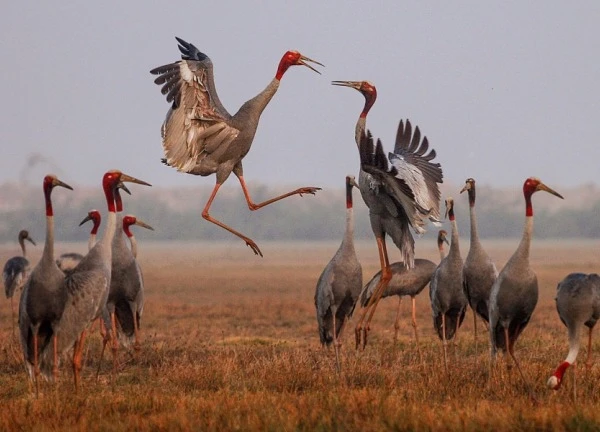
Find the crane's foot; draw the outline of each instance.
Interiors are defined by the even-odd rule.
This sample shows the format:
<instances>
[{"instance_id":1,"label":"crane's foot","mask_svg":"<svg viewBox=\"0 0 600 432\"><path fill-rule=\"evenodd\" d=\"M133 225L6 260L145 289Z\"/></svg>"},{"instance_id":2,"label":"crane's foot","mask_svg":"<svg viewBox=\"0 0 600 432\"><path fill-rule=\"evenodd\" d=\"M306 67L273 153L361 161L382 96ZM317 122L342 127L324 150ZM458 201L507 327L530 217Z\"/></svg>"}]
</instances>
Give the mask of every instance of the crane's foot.
<instances>
[{"instance_id":1,"label":"crane's foot","mask_svg":"<svg viewBox=\"0 0 600 432\"><path fill-rule=\"evenodd\" d=\"M321 188L319 187L302 187L293 192L301 196L304 194L310 194L315 195L317 191L321 190Z\"/></svg>"},{"instance_id":2,"label":"crane's foot","mask_svg":"<svg viewBox=\"0 0 600 432\"><path fill-rule=\"evenodd\" d=\"M249 238L245 237L243 239L246 243L246 245L250 247L255 254L260 256L263 257L263 255L261 251L255 242Z\"/></svg>"}]
</instances>

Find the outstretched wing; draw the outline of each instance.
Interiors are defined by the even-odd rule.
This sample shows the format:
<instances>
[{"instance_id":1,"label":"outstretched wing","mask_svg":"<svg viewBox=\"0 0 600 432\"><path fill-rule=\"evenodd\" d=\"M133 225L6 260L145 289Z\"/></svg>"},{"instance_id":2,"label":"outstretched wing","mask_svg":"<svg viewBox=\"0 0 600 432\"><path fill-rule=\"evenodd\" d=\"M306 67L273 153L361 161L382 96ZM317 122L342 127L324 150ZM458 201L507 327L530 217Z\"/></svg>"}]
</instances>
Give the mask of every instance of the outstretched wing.
<instances>
[{"instance_id":1,"label":"outstretched wing","mask_svg":"<svg viewBox=\"0 0 600 432\"><path fill-rule=\"evenodd\" d=\"M431 163L437 154L433 148L427 153L429 146L427 136L422 139L420 131L417 125L413 134L411 122L406 119L406 124L401 120L399 124L394 151L387 156L397 172L396 176L403 179L411 191L417 204L428 212L429 219L434 222L440 222L440 192L438 184L443 182L443 175L440 163Z\"/></svg>"},{"instance_id":2,"label":"outstretched wing","mask_svg":"<svg viewBox=\"0 0 600 432\"><path fill-rule=\"evenodd\" d=\"M417 204L413 193L407 182L399 174L395 167L389 167L381 142L378 140L374 146L372 135L367 131L367 135L363 134L359 144L362 170L371 175L373 184L371 188L375 199L386 209L387 216L381 218L380 222L384 230L392 239L402 254L403 261L408 268L414 268L414 240L409 229L410 225L418 233L424 233L424 218L428 217L428 212Z\"/></svg>"},{"instance_id":3,"label":"outstretched wing","mask_svg":"<svg viewBox=\"0 0 600 432\"><path fill-rule=\"evenodd\" d=\"M158 76L154 82L162 86L161 91L172 105L162 126L163 147L165 156L164 162L180 171L188 172L207 154L213 153L218 147L231 143L239 134L239 130L229 125L230 115L220 102L214 84L212 63L208 56L200 51L192 44L177 38L182 56L182 60L152 69L150 73Z\"/></svg>"}]
</instances>

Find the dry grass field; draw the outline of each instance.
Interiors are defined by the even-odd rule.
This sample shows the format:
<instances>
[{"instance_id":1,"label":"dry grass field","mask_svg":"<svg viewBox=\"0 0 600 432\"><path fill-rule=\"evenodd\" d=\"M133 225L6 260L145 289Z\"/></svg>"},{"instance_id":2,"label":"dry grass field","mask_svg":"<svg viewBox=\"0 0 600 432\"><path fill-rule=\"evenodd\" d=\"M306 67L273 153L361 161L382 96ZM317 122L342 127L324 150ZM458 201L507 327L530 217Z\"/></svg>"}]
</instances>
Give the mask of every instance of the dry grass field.
<instances>
[{"instance_id":1,"label":"dry grass field","mask_svg":"<svg viewBox=\"0 0 600 432\"><path fill-rule=\"evenodd\" d=\"M236 239L226 244L141 244L140 261L145 273L147 298L142 326L144 339L140 358L136 361L124 350L120 350L120 370L113 383L106 354L99 381L94 378L101 343L97 332L88 339L82 387L75 395L69 363L62 361L59 384L42 383L39 399L32 393L21 362L18 345L11 336L9 303L4 300L0 312L0 404L0 430L346 430L376 431L383 430L564 430L571 431L600 430L600 336L594 339L594 365L587 371L583 366L585 343L580 354L581 367L577 371L576 400L573 396L573 373L569 371L560 392L546 390L545 381L568 352L566 330L558 319L553 300L557 283L571 271L594 272L600 271L600 246L597 241L559 242L533 240L532 261L540 283L540 301L530 323L517 344L516 353L537 394L538 404L532 403L516 369L500 358L495 379L488 379L488 333L480 333L477 351L474 344L472 315L469 310L455 348L450 348L450 373L444 373L441 344L433 330L427 291L418 296L418 318L424 361L419 363L410 322L410 300L402 303L403 323L398 343L393 343L393 323L398 300L383 299L375 316L367 349L356 353L353 338L354 317L343 340L342 373L336 374L333 350L322 349L318 341L313 296L318 275L337 248L338 243L259 243L266 257L256 257ZM374 241L357 245L365 281L379 268ZM516 247L518 240L484 243L500 268ZM418 256L438 261L436 249L419 240ZM1 263L17 252L15 246L4 245L0 250ZM57 252L85 249L85 245L58 245ZM462 240L463 259L468 251L468 241ZM35 262L42 249L39 245L33 252Z\"/></svg>"}]
</instances>

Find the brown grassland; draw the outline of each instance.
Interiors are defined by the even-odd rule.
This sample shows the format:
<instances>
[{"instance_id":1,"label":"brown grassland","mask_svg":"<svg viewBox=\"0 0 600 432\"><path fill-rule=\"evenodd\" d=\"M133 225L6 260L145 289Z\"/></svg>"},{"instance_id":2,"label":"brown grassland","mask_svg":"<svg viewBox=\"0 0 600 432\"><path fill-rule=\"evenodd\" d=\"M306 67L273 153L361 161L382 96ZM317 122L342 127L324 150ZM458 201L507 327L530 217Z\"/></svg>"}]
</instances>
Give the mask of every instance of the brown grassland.
<instances>
[{"instance_id":1,"label":"brown grassland","mask_svg":"<svg viewBox=\"0 0 600 432\"><path fill-rule=\"evenodd\" d=\"M106 355L98 382L94 377L101 344L97 330L88 338L82 386L75 395L69 363L63 360L58 385L42 382L38 399L32 392L22 364L18 345L11 335L9 302L0 308L0 404L0 430L365 430L564 430L571 431L600 430L600 339L594 339L592 367L587 371L583 365L587 352L583 341L577 373L576 399L573 395L573 373L569 371L559 392L546 389L545 382L568 351L566 330L558 318L553 301L557 283L571 271L596 272L600 271L600 247L597 241L534 241L531 260L540 284L540 300L531 321L516 346L516 354L537 395L538 403L532 403L516 369L500 358L494 380L488 380L488 334L480 331L476 351L471 311L467 315L454 350L451 346L449 374L444 373L441 344L433 330L427 289L417 299L417 316L424 362L419 363L410 322L410 300L402 304L402 326L398 343L392 341L397 299L383 299L377 311L366 350L355 352L353 334L356 312L343 338L342 373L336 374L333 350L322 349L318 341L313 296L318 275L336 250L338 243L259 243L266 257L261 259L235 239L226 244L141 244L140 262L144 270L147 296L142 326L143 336L141 355L137 360L121 348L119 372L112 381L110 355ZM357 245L365 281L379 268L374 240ZM500 269L516 247L518 240L484 242ZM418 240L418 255L437 261L437 250ZM17 252L14 246L6 245L0 249L1 263ZM78 245L58 245L57 253L86 247ZM42 249L39 245L32 253L35 264ZM462 254L466 257L468 242L462 239Z\"/></svg>"}]
</instances>

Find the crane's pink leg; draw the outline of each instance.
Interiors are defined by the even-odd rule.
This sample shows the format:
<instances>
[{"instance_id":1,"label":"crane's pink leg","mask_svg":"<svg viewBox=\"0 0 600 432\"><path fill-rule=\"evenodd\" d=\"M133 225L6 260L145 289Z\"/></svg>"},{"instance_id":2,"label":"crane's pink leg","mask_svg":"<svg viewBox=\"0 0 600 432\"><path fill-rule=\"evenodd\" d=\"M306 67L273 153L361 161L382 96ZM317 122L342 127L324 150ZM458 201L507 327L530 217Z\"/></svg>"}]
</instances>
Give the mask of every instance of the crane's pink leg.
<instances>
[{"instance_id":1,"label":"crane's pink leg","mask_svg":"<svg viewBox=\"0 0 600 432\"><path fill-rule=\"evenodd\" d=\"M475 354L477 354L478 350L477 330L477 314L473 308L472 312L473 312L474 327L474 331L475 349Z\"/></svg>"},{"instance_id":2,"label":"crane's pink leg","mask_svg":"<svg viewBox=\"0 0 600 432\"><path fill-rule=\"evenodd\" d=\"M58 339L56 334L54 334L53 337L53 368L52 370L55 383L57 382L58 376Z\"/></svg>"},{"instance_id":3,"label":"crane's pink leg","mask_svg":"<svg viewBox=\"0 0 600 432\"><path fill-rule=\"evenodd\" d=\"M514 362L525 385L530 395L530 397L534 403L537 403L537 399L528 381L525 377L523 373L519 363L516 358L513 351L514 341L509 341L509 330L505 327L504 329L505 343L507 351Z\"/></svg>"},{"instance_id":4,"label":"crane's pink leg","mask_svg":"<svg viewBox=\"0 0 600 432\"><path fill-rule=\"evenodd\" d=\"M588 340L588 350L587 357L585 365L588 370L590 369L591 365L592 345L592 337L593 327L589 327Z\"/></svg>"},{"instance_id":5,"label":"crane's pink leg","mask_svg":"<svg viewBox=\"0 0 600 432\"><path fill-rule=\"evenodd\" d=\"M82 359L83 347L86 333L85 329L75 343L74 347L73 358L73 368L75 388L76 394L78 391L80 380L80 372L82 368Z\"/></svg>"},{"instance_id":6,"label":"crane's pink leg","mask_svg":"<svg viewBox=\"0 0 600 432\"><path fill-rule=\"evenodd\" d=\"M356 345L357 350L362 345L363 350L367 342L367 336L369 329L369 325L379 301L385 291L390 280L391 280L392 274L389 264L385 240L381 237L376 238L379 253L381 269L381 275L380 280L362 313L355 329ZM365 318L367 318L365 324L363 325ZM367 317L367 313L369 313L368 319Z\"/></svg>"},{"instance_id":7,"label":"crane's pink leg","mask_svg":"<svg viewBox=\"0 0 600 432\"><path fill-rule=\"evenodd\" d=\"M97 369L96 376L96 380L98 380L101 367L101 364L103 360L103 356L106 346L108 342L111 338L110 336L110 332L106 328L102 319L98 319L100 320L100 332L103 339L103 342L100 356Z\"/></svg>"},{"instance_id":8,"label":"crane's pink leg","mask_svg":"<svg viewBox=\"0 0 600 432\"><path fill-rule=\"evenodd\" d=\"M444 362L445 372L448 373L447 351L447 344L445 320L445 314L442 314L442 338L443 346Z\"/></svg>"},{"instance_id":9,"label":"crane's pink leg","mask_svg":"<svg viewBox=\"0 0 600 432\"><path fill-rule=\"evenodd\" d=\"M416 317L416 299L413 295L412 300L412 324L414 331L415 336L415 340L417 347L420 363L423 363L422 354L420 348L417 326Z\"/></svg>"},{"instance_id":10,"label":"crane's pink leg","mask_svg":"<svg viewBox=\"0 0 600 432\"><path fill-rule=\"evenodd\" d=\"M14 304L12 296L10 299L11 305L11 319L12 335L14 340L16 338L15 333L15 327L14 325L15 319Z\"/></svg>"},{"instance_id":11,"label":"crane's pink leg","mask_svg":"<svg viewBox=\"0 0 600 432\"><path fill-rule=\"evenodd\" d=\"M208 201L203 210L202 215L204 219L217 225L242 239L252 250L256 255L260 255L262 258L263 254L262 253L254 241L237 231L225 224L210 216L209 213L209 209L221 185L222 184L216 183L214 188Z\"/></svg>"},{"instance_id":12,"label":"crane's pink leg","mask_svg":"<svg viewBox=\"0 0 600 432\"><path fill-rule=\"evenodd\" d=\"M141 348L141 346L139 338L138 317L137 312L134 311L133 315L134 315L133 319L134 323L134 354L136 358L136 361L139 356L139 352Z\"/></svg>"},{"instance_id":13,"label":"crane's pink leg","mask_svg":"<svg viewBox=\"0 0 600 432\"><path fill-rule=\"evenodd\" d=\"M336 311L332 309L333 324L334 348L336 360L336 369L339 374L341 371L340 359L339 354L338 337L336 329Z\"/></svg>"},{"instance_id":14,"label":"crane's pink leg","mask_svg":"<svg viewBox=\"0 0 600 432\"><path fill-rule=\"evenodd\" d=\"M33 336L34 363L34 377L36 392L36 397L38 397L39 393L39 383L38 385L40 372L38 358L38 335L37 328Z\"/></svg>"},{"instance_id":15,"label":"crane's pink leg","mask_svg":"<svg viewBox=\"0 0 600 432\"><path fill-rule=\"evenodd\" d=\"M400 315L401 303L402 297L398 296L399 299L398 304L396 316L394 326L395 331L394 336L394 343L397 343L398 339L398 335L400 326L399 322L400 320Z\"/></svg>"},{"instance_id":16,"label":"crane's pink leg","mask_svg":"<svg viewBox=\"0 0 600 432\"><path fill-rule=\"evenodd\" d=\"M301 196L304 194L310 194L314 195L316 191L321 190L321 188L315 187L303 187L287 193L265 201L256 205L251 198L246 184L243 176L239 175L238 178L245 196L248 206L251 211L257 210L268 205L285 198L297 194Z\"/></svg>"},{"instance_id":17,"label":"crane's pink leg","mask_svg":"<svg viewBox=\"0 0 600 432\"><path fill-rule=\"evenodd\" d=\"M112 336L113 341L112 342L113 364L113 379L116 374L117 368L117 362L118 340L117 335L116 318L114 310L111 314Z\"/></svg>"}]
</instances>

